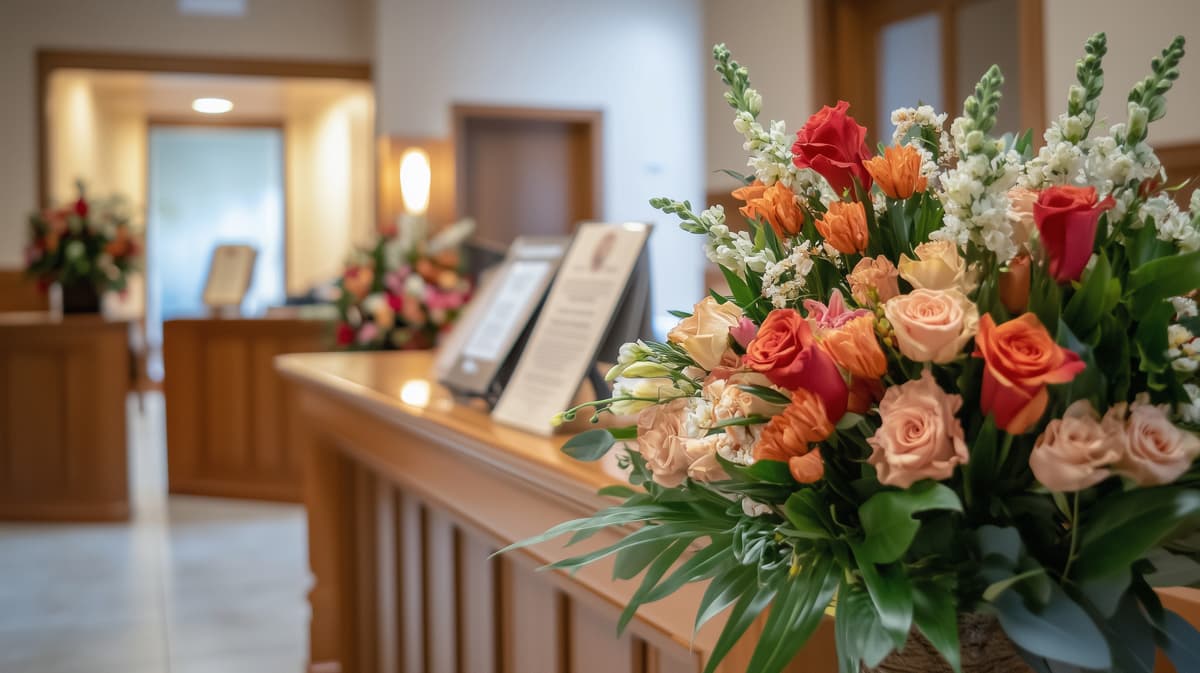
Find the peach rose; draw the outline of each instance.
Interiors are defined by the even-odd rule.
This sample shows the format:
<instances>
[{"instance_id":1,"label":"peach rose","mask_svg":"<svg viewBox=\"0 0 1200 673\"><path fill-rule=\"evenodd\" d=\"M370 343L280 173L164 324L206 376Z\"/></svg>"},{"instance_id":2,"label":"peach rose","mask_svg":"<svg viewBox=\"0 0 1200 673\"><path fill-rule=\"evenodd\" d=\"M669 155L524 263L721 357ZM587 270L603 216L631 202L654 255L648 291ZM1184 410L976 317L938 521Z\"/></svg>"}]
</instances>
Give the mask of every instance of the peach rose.
<instances>
[{"instance_id":1,"label":"peach rose","mask_svg":"<svg viewBox=\"0 0 1200 673\"><path fill-rule=\"evenodd\" d=\"M896 297L884 305L885 316L893 327L899 349L906 357L917 362L947 363L955 359L962 351L967 342L976 334L979 322L978 308L959 290L932 290L918 289L908 294Z\"/></svg>"},{"instance_id":2,"label":"peach rose","mask_svg":"<svg viewBox=\"0 0 1200 673\"><path fill-rule=\"evenodd\" d=\"M1088 400L1079 400L1069 406L1061 419L1052 420L1037 439L1029 459L1030 466L1038 481L1054 492L1076 492L1093 486L1113 474L1108 468L1124 454L1124 432L1110 433L1101 423L1101 418Z\"/></svg>"},{"instance_id":3,"label":"peach rose","mask_svg":"<svg viewBox=\"0 0 1200 673\"><path fill-rule=\"evenodd\" d=\"M748 219L766 221L772 228L780 239L796 235L803 227L805 217L794 192L780 181L767 188L760 181L732 191L732 197L745 201L746 205L740 208L739 212Z\"/></svg>"},{"instance_id":4,"label":"peach rose","mask_svg":"<svg viewBox=\"0 0 1200 673\"><path fill-rule=\"evenodd\" d=\"M1125 438L1127 445L1125 453L1115 464L1115 469L1141 486L1170 484L1187 471L1200 454L1200 439L1195 434L1176 427L1170 420L1166 405L1152 405L1144 392L1131 406L1124 429ZM1106 421L1111 413L1116 420L1125 417L1126 402L1112 406L1106 416Z\"/></svg>"},{"instance_id":5,"label":"peach rose","mask_svg":"<svg viewBox=\"0 0 1200 673\"><path fill-rule=\"evenodd\" d=\"M956 416L962 404L962 396L949 394L939 387L928 368L920 378L887 389L879 407L882 424L867 441L873 450L868 462L875 466L880 483L905 488L922 479L947 480L953 473L955 466L968 463L968 453L963 430Z\"/></svg>"},{"instance_id":6,"label":"peach rose","mask_svg":"<svg viewBox=\"0 0 1200 673\"><path fill-rule=\"evenodd\" d=\"M815 227L822 237L837 250L844 254L862 253L866 248L868 241L868 233L864 207L862 203L835 201L829 204L827 212L815 222Z\"/></svg>"},{"instance_id":7,"label":"peach rose","mask_svg":"<svg viewBox=\"0 0 1200 673\"><path fill-rule=\"evenodd\" d=\"M704 437L685 440L684 445L689 464L687 468L687 476L695 481L704 482L724 481L729 478L717 458L718 454L727 453L723 449L728 443L727 435L721 434L716 434Z\"/></svg>"},{"instance_id":8,"label":"peach rose","mask_svg":"<svg viewBox=\"0 0 1200 673\"><path fill-rule=\"evenodd\" d=\"M720 305L713 297L709 296L694 306L693 315L682 320L668 335L668 340L681 346L696 362L700 367L710 371L721 363L722 357L729 348L729 338L730 330L738 326L743 315L741 309L731 301Z\"/></svg>"},{"instance_id":9,"label":"peach rose","mask_svg":"<svg viewBox=\"0 0 1200 673\"><path fill-rule=\"evenodd\" d=\"M927 179L920 174L922 160L919 152L910 145L886 147L883 155L874 157L865 161L863 165L886 196L895 199L907 199L917 192L925 191L927 187Z\"/></svg>"},{"instance_id":10,"label":"peach rose","mask_svg":"<svg viewBox=\"0 0 1200 673\"><path fill-rule=\"evenodd\" d=\"M931 241L917 245L915 250L916 260L910 258L906 255L901 255L898 267L899 275L907 281L916 289L942 290L956 289L969 294L975 283L968 277L965 260L960 255L957 245L950 241Z\"/></svg>"},{"instance_id":11,"label":"peach rose","mask_svg":"<svg viewBox=\"0 0 1200 673\"><path fill-rule=\"evenodd\" d=\"M853 298L861 306L873 307L878 304L883 304L899 294L898 279L898 271L892 262L881 254L875 258L866 257L860 260L847 277Z\"/></svg>"},{"instance_id":12,"label":"peach rose","mask_svg":"<svg viewBox=\"0 0 1200 673\"><path fill-rule=\"evenodd\" d=\"M680 398L663 405L649 406L640 412L637 420L638 436L637 441L639 450L653 474L656 482L664 486L673 487L681 483L690 462L684 448L683 424L688 403L688 399Z\"/></svg>"},{"instance_id":13,"label":"peach rose","mask_svg":"<svg viewBox=\"0 0 1200 673\"><path fill-rule=\"evenodd\" d=\"M1019 247L1026 247L1036 227L1034 216L1034 205L1038 198L1038 192L1024 187L1013 187L1008 192L1009 204L1006 214L1013 231L1013 242Z\"/></svg>"},{"instance_id":14,"label":"peach rose","mask_svg":"<svg viewBox=\"0 0 1200 673\"><path fill-rule=\"evenodd\" d=\"M868 379L878 379L887 372L887 361L875 333L875 319L872 314L852 319L840 328L821 332L819 344L834 360L843 369L853 376Z\"/></svg>"}]
</instances>

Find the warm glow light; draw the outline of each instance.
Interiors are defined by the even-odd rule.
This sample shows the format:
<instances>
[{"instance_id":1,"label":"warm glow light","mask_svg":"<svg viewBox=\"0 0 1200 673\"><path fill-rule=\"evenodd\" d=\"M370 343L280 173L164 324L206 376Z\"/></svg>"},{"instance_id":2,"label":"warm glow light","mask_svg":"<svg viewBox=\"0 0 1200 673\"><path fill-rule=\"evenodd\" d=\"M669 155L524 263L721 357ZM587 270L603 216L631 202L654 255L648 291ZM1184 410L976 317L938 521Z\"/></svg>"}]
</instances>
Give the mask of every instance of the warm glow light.
<instances>
[{"instance_id":1,"label":"warm glow light","mask_svg":"<svg viewBox=\"0 0 1200 673\"><path fill-rule=\"evenodd\" d=\"M400 160L400 178L401 194L406 212L411 215L424 215L428 209L430 197L431 173L428 153L424 150L419 148L409 148L404 151Z\"/></svg>"},{"instance_id":2,"label":"warm glow light","mask_svg":"<svg viewBox=\"0 0 1200 673\"><path fill-rule=\"evenodd\" d=\"M424 380L410 380L403 384L400 391L400 397L403 402L408 405L420 408L424 408L429 405L431 394L431 387L429 382Z\"/></svg>"},{"instance_id":3,"label":"warm glow light","mask_svg":"<svg viewBox=\"0 0 1200 673\"><path fill-rule=\"evenodd\" d=\"M192 103L192 109L198 112L206 114L223 114L233 109L233 103L227 99L211 97L196 98Z\"/></svg>"}]
</instances>

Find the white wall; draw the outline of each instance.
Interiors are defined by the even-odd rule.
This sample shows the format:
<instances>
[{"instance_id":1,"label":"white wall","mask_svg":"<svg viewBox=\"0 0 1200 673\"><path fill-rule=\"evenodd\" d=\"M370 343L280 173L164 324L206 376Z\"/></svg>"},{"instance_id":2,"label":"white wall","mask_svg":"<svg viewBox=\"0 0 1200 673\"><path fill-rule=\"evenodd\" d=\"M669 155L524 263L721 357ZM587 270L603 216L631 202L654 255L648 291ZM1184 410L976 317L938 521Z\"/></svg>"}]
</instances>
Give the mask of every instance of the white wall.
<instances>
[{"instance_id":1,"label":"white wall","mask_svg":"<svg viewBox=\"0 0 1200 673\"><path fill-rule=\"evenodd\" d=\"M5 159L0 164L0 268L19 266L25 238L25 214L36 206L37 174L35 80L35 52L37 48L125 51L319 60L368 61L372 53L370 0L247 0L248 15L238 18L184 16L178 13L175 0L1 0L0 9L0 105L0 147Z\"/></svg>"},{"instance_id":2,"label":"white wall","mask_svg":"<svg viewBox=\"0 0 1200 673\"><path fill-rule=\"evenodd\" d=\"M661 195L703 203L705 177L704 80L707 74L702 0L461 0L377 0L376 73L379 128L385 134L444 137L450 133L450 108L455 101L528 106L602 108L604 112L604 173L603 218L610 220L642 220L657 223L650 249L655 270L655 311L688 307L702 296L702 241L677 229L676 223L649 207L648 198Z\"/></svg>"},{"instance_id":3,"label":"white wall","mask_svg":"<svg viewBox=\"0 0 1200 673\"><path fill-rule=\"evenodd\" d=\"M714 172L720 169L730 169L744 174L748 172L742 136L732 128L733 112L723 98L725 87L712 69L711 46L723 42L728 46L736 60L749 69L751 85L763 95L764 103L759 119L765 124L772 119L786 120L788 131L794 133L822 105L837 101L814 101L812 74L814 68L812 43L811 4L808 0L706 0L704 68L707 149L708 153L706 185L709 190L729 190L737 187L730 177Z\"/></svg>"},{"instance_id":4,"label":"white wall","mask_svg":"<svg viewBox=\"0 0 1200 673\"><path fill-rule=\"evenodd\" d=\"M1065 111L1068 86L1075 81L1075 62L1082 54L1082 46L1087 37L1098 31L1106 31L1108 38L1108 54L1104 60L1105 88L1099 115L1115 123L1127 119L1126 96L1133 85L1150 73L1150 62L1175 35L1183 34L1188 41L1179 79L1167 97L1167 116L1150 126L1150 141L1159 146L1200 140L1200 126L1197 122L1196 110L1200 108L1200 2L1190 0L1045 0L1046 89L1047 113L1051 119Z\"/></svg>"}]
</instances>

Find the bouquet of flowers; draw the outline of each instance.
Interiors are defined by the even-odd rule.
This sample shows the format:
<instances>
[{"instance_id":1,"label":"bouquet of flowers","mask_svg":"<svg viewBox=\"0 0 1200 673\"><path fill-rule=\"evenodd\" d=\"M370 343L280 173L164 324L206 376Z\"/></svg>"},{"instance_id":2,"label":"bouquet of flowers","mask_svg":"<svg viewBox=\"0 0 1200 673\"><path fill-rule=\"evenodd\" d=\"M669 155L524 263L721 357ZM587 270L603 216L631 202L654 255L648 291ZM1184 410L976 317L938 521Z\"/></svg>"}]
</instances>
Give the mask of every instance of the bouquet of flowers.
<instances>
[{"instance_id":1,"label":"bouquet of flowers","mask_svg":"<svg viewBox=\"0 0 1200 673\"><path fill-rule=\"evenodd\" d=\"M1089 40L1062 113L1034 152L1031 136L993 137L1003 78L995 66L985 74L953 123L927 106L895 110L891 142L872 153L845 102L822 109L790 136L782 122L759 123L761 96L722 44L713 53L753 169L737 192L749 230L732 227L719 206L696 213L689 203L657 198L651 203L705 239L706 254L724 271L730 295L712 292L681 318L665 342L627 343L610 374L614 397L562 412L637 418L634 425L589 430L569 440L563 450L581 460L597 460L616 445L631 485L604 489L623 501L590 517L562 524L522 546L573 533L573 543L602 528L635 526L615 545L553 564L569 570L614 554L616 578L643 578L620 622L623 628L638 607L692 582L707 581L695 626L729 610L706 669L712 671L754 620L769 609L748 667L754 673L778 672L795 656L833 604L841 671L882 670L917 650L937 651L945 661L910 670L969 670L978 653L959 637L982 619L1020 669L1151 671L1160 647L1181 671L1200 671L1200 634L1161 604L1152 586L1200 583L1200 387L1196 290L1200 281L1200 191L1192 195L1190 213L1176 206L1146 131L1161 116L1183 52L1182 37L1171 43L1128 97L1128 119L1105 129L1095 121L1107 40L1099 33Z\"/></svg>"},{"instance_id":2,"label":"bouquet of flowers","mask_svg":"<svg viewBox=\"0 0 1200 673\"><path fill-rule=\"evenodd\" d=\"M462 220L429 239L425 237L423 216L404 216L399 226L384 228L372 247L354 252L338 283L336 305L339 315L335 337L338 347L351 350L426 349L434 347L442 330L453 324L471 296L473 282L462 273L459 246L474 229L473 220Z\"/></svg>"},{"instance_id":3,"label":"bouquet of flowers","mask_svg":"<svg viewBox=\"0 0 1200 673\"><path fill-rule=\"evenodd\" d=\"M124 198L116 196L103 200L87 200L83 183L78 182L78 198L70 205L34 213L29 216L30 242L26 249L26 272L37 279L40 286L46 288L57 282L65 287L88 286L98 291L124 289L128 272L134 270L141 251L141 245L132 232L130 210Z\"/></svg>"}]
</instances>

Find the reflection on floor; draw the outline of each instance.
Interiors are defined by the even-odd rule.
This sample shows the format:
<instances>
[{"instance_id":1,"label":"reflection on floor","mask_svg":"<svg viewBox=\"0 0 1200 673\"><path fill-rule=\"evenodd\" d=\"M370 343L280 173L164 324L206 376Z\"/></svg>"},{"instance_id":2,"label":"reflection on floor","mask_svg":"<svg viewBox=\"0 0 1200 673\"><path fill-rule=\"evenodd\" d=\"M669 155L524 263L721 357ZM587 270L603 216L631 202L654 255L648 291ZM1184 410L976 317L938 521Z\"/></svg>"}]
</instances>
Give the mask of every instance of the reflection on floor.
<instances>
[{"instance_id":1,"label":"reflection on floor","mask_svg":"<svg viewBox=\"0 0 1200 673\"><path fill-rule=\"evenodd\" d=\"M143 413L130 404L131 462L136 514L133 523L117 525L0 525L0 671L11 673L301 673L307 649L307 606L304 598L310 582L306 567L303 510L297 506L165 495L164 414L161 396L149 395Z\"/></svg>"}]
</instances>

